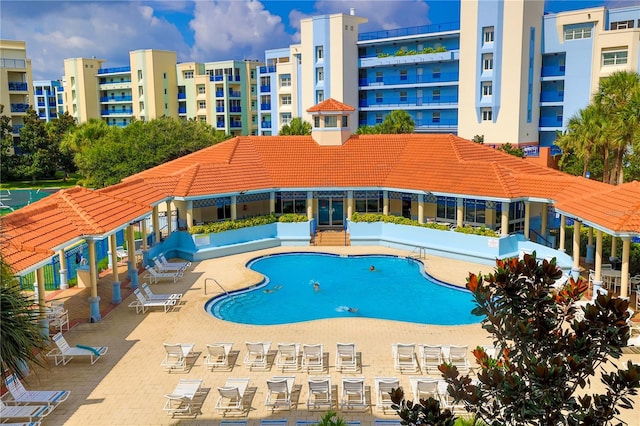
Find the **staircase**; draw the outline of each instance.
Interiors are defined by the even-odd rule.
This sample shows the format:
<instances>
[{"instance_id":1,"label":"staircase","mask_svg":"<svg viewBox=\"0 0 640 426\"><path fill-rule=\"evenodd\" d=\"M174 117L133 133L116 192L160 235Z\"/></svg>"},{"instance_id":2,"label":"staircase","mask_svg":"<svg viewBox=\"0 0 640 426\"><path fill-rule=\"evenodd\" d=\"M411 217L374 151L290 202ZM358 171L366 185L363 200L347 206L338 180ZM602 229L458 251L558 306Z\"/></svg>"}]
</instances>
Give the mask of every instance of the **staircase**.
<instances>
[{"instance_id":1,"label":"staircase","mask_svg":"<svg viewBox=\"0 0 640 426\"><path fill-rule=\"evenodd\" d=\"M314 237L311 242L311 245L320 246L341 246L350 245L350 241L349 236L344 230L338 231L327 230L323 231L317 231Z\"/></svg>"}]
</instances>

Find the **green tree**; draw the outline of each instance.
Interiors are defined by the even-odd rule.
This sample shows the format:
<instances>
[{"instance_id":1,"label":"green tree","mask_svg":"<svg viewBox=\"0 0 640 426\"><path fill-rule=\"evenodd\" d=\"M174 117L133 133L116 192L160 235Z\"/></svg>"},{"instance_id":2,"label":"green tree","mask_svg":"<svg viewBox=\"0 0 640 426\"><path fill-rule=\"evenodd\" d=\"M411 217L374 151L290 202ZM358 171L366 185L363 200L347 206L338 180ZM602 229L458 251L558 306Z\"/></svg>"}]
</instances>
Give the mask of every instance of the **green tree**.
<instances>
[{"instance_id":1,"label":"green tree","mask_svg":"<svg viewBox=\"0 0 640 426\"><path fill-rule=\"evenodd\" d=\"M35 365L42 366L46 365L44 354L48 343L41 334L38 322L38 309L33 309L34 299L22 292L11 268L0 254L0 325L0 368L3 380L7 373L14 373L23 378L25 371L25 366Z\"/></svg>"},{"instance_id":2,"label":"green tree","mask_svg":"<svg viewBox=\"0 0 640 426\"><path fill-rule=\"evenodd\" d=\"M52 148L57 150L57 168L63 172L66 180L72 172L78 171L74 161L74 152L67 146L63 144L63 140L69 135L71 134L76 127L76 121L68 112L64 112L46 124L46 128Z\"/></svg>"},{"instance_id":3,"label":"green tree","mask_svg":"<svg viewBox=\"0 0 640 426\"><path fill-rule=\"evenodd\" d=\"M292 118L291 123L283 125L278 135L310 135L312 127L310 123L302 120L300 117Z\"/></svg>"},{"instance_id":4,"label":"green tree","mask_svg":"<svg viewBox=\"0 0 640 426\"><path fill-rule=\"evenodd\" d=\"M17 149L16 156L17 163L16 174L23 178L30 178L34 183L37 178L46 177L50 177L54 175L57 167L57 147L53 146L50 140L44 123L33 109L29 108L26 113L23 119L25 124L20 131L20 138L16 145Z\"/></svg>"},{"instance_id":5,"label":"green tree","mask_svg":"<svg viewBox=\"0 0 640 426\"><path fill-rule=\"evenodd\" d=\"M367 125L362 125L364 126L361 126L357 129L356 134L380 134L381 130L380 125L371 126Z\"/></svg>"},{"instance_id":6,"label":"green tree","mask_svg":"<svg viewBox=\"0 0 640 426\"><path fill-rule=\"evenodd\" d=\"M555 266L555 260L538 262L534 255L525 255L523 261L515 258L496 261L495 272L482 278L471 273L466 284L477 304L472 313L483 317L482 327L492 335L498 356L490 356L481 348L475 349L474 354L480 366L476 382L467 376L460 376L456 368L446 364L439 366L450 392L457 401L463 401L467 409L488 424L513 425L604 425L615 419L620 409L633 409L629 396L636 395L640 386L640 367L629 361L625 369L618 369L613 360L619 358L630 334L628 322L628 300L600 294L594 302L581 308L575 305L589 286L581 280L574 282L572 278L562 289L553 289L554 282L562 276L562 270ZM606 389L603 394L589 394L581 390L598 374Z\"/></svg>"},{"instance_id":7,"label":"green tree","mask_svg":"<svg viewBox=\"0 0 640 426\"><path fill-rule=\"evenodd\" d=\"M497 150L501 151L506 153L517 157L524 158L524 150L521 148L514 146L509 143L505 143L498 147Z\"/></svg>"},{"instance_id":8,"label":"green tree","mask_svg":"<svg viewBox=\"0 0 640 426\"><path fill-rule=\"evenodd\" d=\"M472 141L479 144L484 144L484 135L477 135L477 134L473 137Z\"/></svg>"},{"instance_id":9,"label":"green tree","mask_svg":"<svg viewBox=\"0 0 640 426\"><path fill-rule=\"evenodd\" d=\"M387 115L381 125L381 133L386 134L390 134L413 133L415 128L415 123L409 114L403 110L394 110Z\"/></svg>"},{"instance_id":10,"label":"green tree","mask_svg":"<svg viewBox=\"0 0 640 426\"><path fill-rule=\"evenodd\" d=\"M14 153L14 144L10 117L3 114L4 110L4 105L0 104L0 176L3 181L14 179L15 166L16 168Z\"/></svg>"}]
</instances>

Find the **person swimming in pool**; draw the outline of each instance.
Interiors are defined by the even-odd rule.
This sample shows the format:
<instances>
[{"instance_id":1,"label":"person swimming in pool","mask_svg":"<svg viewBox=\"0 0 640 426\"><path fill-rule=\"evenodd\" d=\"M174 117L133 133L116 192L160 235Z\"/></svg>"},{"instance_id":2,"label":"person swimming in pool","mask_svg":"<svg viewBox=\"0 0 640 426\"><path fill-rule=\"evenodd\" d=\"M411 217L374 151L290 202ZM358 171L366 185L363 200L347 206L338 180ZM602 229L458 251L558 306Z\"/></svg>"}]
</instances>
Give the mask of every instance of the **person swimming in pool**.
<instances>
[{"instance_id":1,"label":"person swimming in pool","mask_svg":"<svg viewBox=\"0 0 640 426\"><path fill-rule=\"evenodd\" d=\"M369 269L371 270L369 271L375 271L375 266L373 265L371 265Z\"/></svg>"},{"instance_id":2,"label":"person swimming in pool","mask_svg":"<svg viewBox=\"0 0 640 426\"><path fill-rule=\"evenodd\" d=\"M269 289L266 289L262 291L265 293L272 293L282 288L284 286L280 285L275 285L273 288Z\"/></svg>"},{"instance_id":3,"label":"person swimming in pool","mask_svg":"<svg viewBox=\"0 0 640 426\"><path fill-rule=\"evenodd\" d=\"M338 306L336 309L336 311L341 312L345 312L356 313L360 310L358 308L346 306Z\"/></svg>"},{"instance_id":4,"label":"person swimming in pool","mask_svg":"<svg viewBox=\"0 0 640 426\"><path fill-rule=\"evenodd\" d=\"M318 282L315 282L313 285L313 287L316 292L320 290L320 286Z\"/></svg>"}]
</instances>

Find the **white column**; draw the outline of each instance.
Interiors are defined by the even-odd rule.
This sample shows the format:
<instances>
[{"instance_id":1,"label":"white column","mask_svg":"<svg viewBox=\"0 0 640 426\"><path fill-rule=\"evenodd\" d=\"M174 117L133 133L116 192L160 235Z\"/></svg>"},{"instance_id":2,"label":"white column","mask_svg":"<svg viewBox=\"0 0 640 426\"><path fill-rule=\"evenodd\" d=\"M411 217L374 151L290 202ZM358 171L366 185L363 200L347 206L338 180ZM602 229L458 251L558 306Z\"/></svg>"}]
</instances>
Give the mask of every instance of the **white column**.
<instances>
[{"instance_id":1,"label":"white column","mask_svg":"<svg viewBox=\"0 0 640 426\"><path fill-rule=\"evenodd\" d=\"M161 233L159 223L159 210L157 205L153 207L152 218L152 224L154 232L154 240L156 244L160 242L161 237Z\"/></svg>"},{"instance_id":2,"label":"white column","mask_svg":"<svg viewBox=\"0 0 640 426\"><path fill-rule=\"evenodd\" d=\"M276 203L275 192L273 191L270 192L269 206L269 210L270 214L275 214L275 207Z\"/></svg>"},{"instance_id":3,"label":"white column","mask_svg":"<svg viewBox=\"0 0 640 426\"><path fill-rule=\"evenodd\" d=\"M231 198L230 203L230 208L231 220L236 220L237 218L237 196L235 195L233 195L229 198Z\"/></svg>"},{"instance_id":4,"label":"white column","mask_svg":"<svg viewBox=\"0 0 640 426\"><path fill-rule=\"evenodd\" d=\"M313 218L313 191L307 191L307 214L308 220L312 220Z\"/></svg>"},{"instance_id":5,"label":"white column","mask_svg":"<svg viewBox=\"0 0 640 426\"><path fill-rule=\"evenodd\" d=\"M354 200L353 195L354 191L352 190L348 190L347 193L347 219L351 219L353 212L353 208Z\"/></svg>"},{"instance_id":6,"label":"white column","mask_svg":"<svg viewBox=\"0 0 640 426\"><path fill-rule=\"evenodd\" d=\"M501 205L502 205L501 220L501 236L507 236L509 232L509 202L502 202Z\"/></svg>"},{"instance_id":7,"label":"white column","mask_svg":"<svg viewBox=\"0 0 640 426\"><path fill-rule=\"evenodd\" d=\"M114 277L114 281L119 281L119 267L117 259L116 246L117 245L116 238L116 233L109 235L109 240L111 251L110 261L112 264L112 273Z\"/></svg>"},{"instance_id":8,"label":"white column","mask_svg":"<svg viewBox=\"0 0 640 426\"><path fill-rule=\"evenodd\" d=\"M543 238L547 239L547 234L548 220L547 216L548 204L546 203L542 203L541 210L542 208L541 221L541 225L540 234L541 234Z\"/></svg>"},{"instance_id":9,"label":"white column","mask_svg":"<svg viewBox=\"0 0 640 426\"><path fill-rule=\"evenodd\" d=\"M573 260L572 275L575 281L577 280L580 273L580 238L581 222L578 220L574 220L573 245L572 250Z\"/></svg>"},{"instance_id":10,"label":"white column","mask_svg":"<svg viewBox=\"0 0 640 426\"><path fill-rule=\"evenodd\" d=\"M621 280L620 293L620 297L627 298L629 295L629 267L630 245L631 240L630 237L622 237L623 246L622 251ZM637 294L636 297L640 297Z\"/></svg>"},{"instance_id":11,"label":"white column","mask_svg":"<svg viewBox=\"0 0 640 426\"><path fill-rule=\"evenodd\" d=\"M67 274L67 262L65 252L64 250L60 250L58 253L60 261L59 277L60 279L60 288L61 290L68 289Z\"/></svg>"},{"instance_id":12,"label":"white column","mask_svg":"<svg viewBox=\"0 0 640 426\"><path fill-rule=\"evenodd\" d=\"M524 229L524 235L527 240L529 240L530 228L531 205L530 201L526 201L524 202L525 208Z\"/></svg>"},{"instance_id":13,"label":"white column","mask_svg":"<svg viewBox=\"0 0 640 426\"><path fill-rule=\"evenodd\" d=\"M95 246L95 240L87 240L88 246L89 264L91 287L91 297L97 297L97 274L98 274L96 265L97 265L96 253Z\"/></svg>"},{"instance_id":14,"label":"white column","mask_svg":"<svg viewBox=\"0 0 640 426\"><path fill-rule=\"evenodd\" d=\"M593 287L593 293L592 297L594 300L597 296L598 291L602 288L602 278L601 274L602 268L602 254L603 238L602 231L598 229L596 232L596 238L595 261L595 265Z\"/></svg>"},{"instance_id":15,"label":"white column","mask_svg":"<svg viewBox=\"0 0 640 426\"><path fill-rule=\"evenodd\" d=\"M169 199L167 202L166 200L166 207L167 227L167 232L169 236L172 232L172 215L171 211L172 203Z\"/></svg>"},{"instance_id":16,"label":"white column","mask_svg":"<svg viewBox=\"0 0 640 426\"><path fill-rule=\"evenodd\" d=\"M143 218L141 222L142 243L142 250L146 252L148 249L147 238L148 234L147 223L147 218Z\"/></svg>"},{"instance_id":17,"label":"white column","mask_svg":"<svg viewBox=\"0 0 640 426\"><path fill-rule=\"evenodd\" d=\"M389 199L388 192L387 190L383 190L383 215L388 215L389 213Z\"/></svg>"},{"instance_id":18,"label":"white column","mask_svg":"<svg viewBox=\"0 0 640 426\"><path fill-rule=\"evenodd\" d=\"M566 229L565 231L566 223L566 217L563 215L561 215L560 218L559 246L559 250L566 253L565 244L565 239Z\"/></svg>"},{"instance_id":19,"label":"white column","mask_svg":"<svg viewBox=\"0 0 640 426\"><path fill-rule=\"evenodd\" d=\"M418 197L418 222L421 224L425 223L424 222L424 217L425 199L425 195L423 194L419 194Z\"/></svg>"},{"instance_id":20,"label":"white column","mask_svg":"<svg viewBox=\"0 0 640 426\"><path fill-rule=\"evenodd\" d=\"M464 215L464 199L462 198L457 198L456 201L457 205L456 212L456 226L459 227L463 227Z\"/></svg>"}]
</instances>

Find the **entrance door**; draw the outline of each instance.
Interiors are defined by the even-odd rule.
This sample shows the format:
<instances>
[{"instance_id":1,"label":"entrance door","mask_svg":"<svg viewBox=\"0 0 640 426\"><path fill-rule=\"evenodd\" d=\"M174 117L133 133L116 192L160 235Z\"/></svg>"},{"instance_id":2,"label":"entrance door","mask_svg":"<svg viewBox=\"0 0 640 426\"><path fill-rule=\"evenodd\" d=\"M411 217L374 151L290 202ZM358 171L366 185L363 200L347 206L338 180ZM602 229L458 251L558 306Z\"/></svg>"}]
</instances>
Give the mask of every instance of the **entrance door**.
<instances>
[{"instance_id":1,"label":"entrance door","mask_svg":"<svg viewBox=\"0 0 640 426\"><path fill-rule=\"evenodd\" d=\"M343 210L344 203L342 198L322 198L318 200L319 209L318 214L318 226L334 227L338 226L342 227L344 219Z\"/></svg>"}]
</instances>

